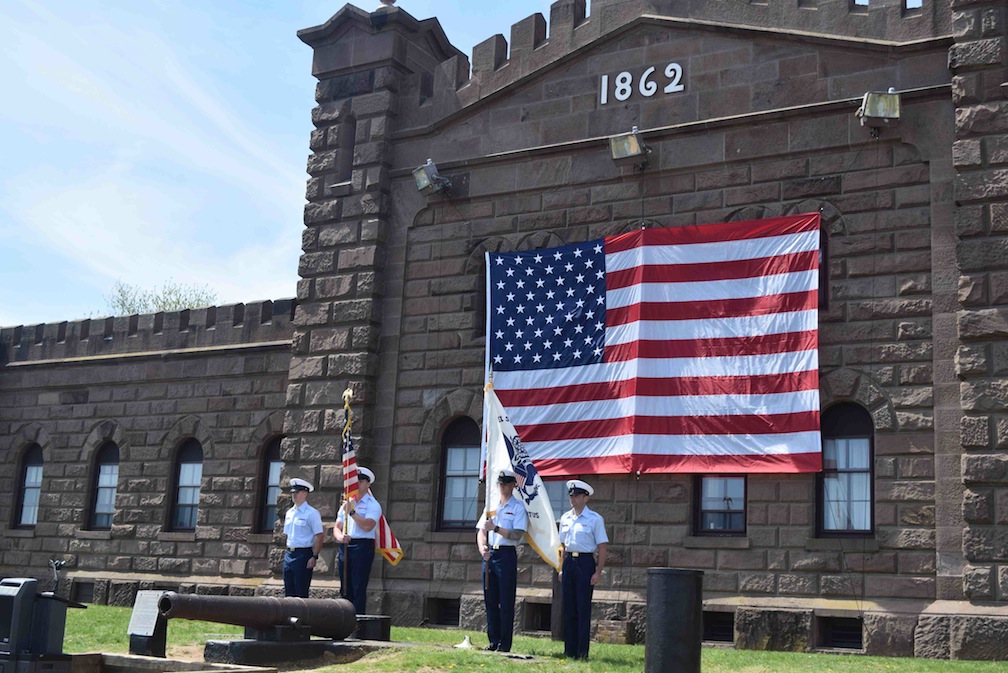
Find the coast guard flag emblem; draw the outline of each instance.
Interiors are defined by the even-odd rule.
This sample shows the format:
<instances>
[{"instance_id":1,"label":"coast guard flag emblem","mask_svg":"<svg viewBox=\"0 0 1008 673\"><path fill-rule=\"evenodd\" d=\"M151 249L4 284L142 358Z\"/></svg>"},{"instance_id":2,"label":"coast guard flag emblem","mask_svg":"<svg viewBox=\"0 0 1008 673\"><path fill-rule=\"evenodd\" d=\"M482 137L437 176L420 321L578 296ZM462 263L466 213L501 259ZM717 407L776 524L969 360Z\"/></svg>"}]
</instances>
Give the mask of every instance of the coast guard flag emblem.
<instances>
[{"instance_id":1,"label":"coast guard flag emblem","mask_svg":"<svg viewBox=\"0 0 1008 673\"><path fill-rule=\"evenodd\" d=\"M754 221L644 230L550 249L487 254L487 365L499 400L523 440L522 451L533 458L540 474L548 476L649 472L812 472L821 469L818 380L819 214L815 213Z\"/></svg>"},{"instance_id":2,"label":"coast guard flag emblem","mask_svg":"<svg viewBox=\"0 0 1008 673\"><path fill-rule=\"evenodd\" d=\"M560 540L552 507L541 478L524 448L517 432L509 420L496 395L492 384L487 384L485 390L486 476L485 510L477 525L481 526L488 516L495 515L499 497L494 476L503 468L510 468L515 472L517 484L512 497L520 497L525 507L528 519L528 527L525 538L542 559L558 571L560 570Z\"/></svg>"}]
</instances>

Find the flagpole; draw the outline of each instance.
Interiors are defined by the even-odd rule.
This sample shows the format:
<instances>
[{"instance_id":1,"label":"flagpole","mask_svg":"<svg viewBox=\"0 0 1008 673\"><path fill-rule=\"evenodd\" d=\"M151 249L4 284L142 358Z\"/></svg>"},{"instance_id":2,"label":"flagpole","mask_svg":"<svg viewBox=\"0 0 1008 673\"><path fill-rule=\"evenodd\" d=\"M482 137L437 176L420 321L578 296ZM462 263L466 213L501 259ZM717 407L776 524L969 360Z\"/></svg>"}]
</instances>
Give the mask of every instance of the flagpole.
<instances>
[{"instance_id":1,"label":"flagpole","mask_svg":"<svg viewBox=\"0 0 1008 673\"><path fill-rule=\"evenodd\" d=\"M343 571L341 578L341 593L342 597L349 600L350 598L347 593L347 586L349 570L349 559L347 538L348 532L348 517L345 508L340 507L344 525L343 530L344 542L342 543ZM345 423L343 431L343 440L342 445L345 446L346 442L346 435L351 432L352 412L350 408L350 401L353 396L353 391L349 386L343 393L345 417ZM344 467L344 482L343 486L344 492L344 502L347 498L348 492L346 484L345 473L345 464ZM345 457L341 456L341 465Z\"/></svg>"}]
</instances>

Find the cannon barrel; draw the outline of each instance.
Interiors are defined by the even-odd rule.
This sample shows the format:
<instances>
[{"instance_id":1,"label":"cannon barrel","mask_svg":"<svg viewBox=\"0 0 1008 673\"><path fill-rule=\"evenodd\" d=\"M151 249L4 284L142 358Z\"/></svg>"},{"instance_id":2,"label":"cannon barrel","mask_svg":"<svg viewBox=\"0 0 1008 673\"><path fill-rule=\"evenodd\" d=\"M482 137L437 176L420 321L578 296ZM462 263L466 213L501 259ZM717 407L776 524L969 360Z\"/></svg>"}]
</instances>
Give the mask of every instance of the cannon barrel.
<instances>
[{"instance_id":1,"label":"cannon barrel","mask_svg":"<svg viewBox=\"0 0 1008 673\"><path fill-rule=\"evenodd\" d=\"M301 598L209 596L165 592L158 601L158 610L163 617L218 622L264 630L277 626L297 626L309 629L312 635L342 641L356 629L356 616L353 604L345 599L311 599Z\"/></svg>"}]
</instances>

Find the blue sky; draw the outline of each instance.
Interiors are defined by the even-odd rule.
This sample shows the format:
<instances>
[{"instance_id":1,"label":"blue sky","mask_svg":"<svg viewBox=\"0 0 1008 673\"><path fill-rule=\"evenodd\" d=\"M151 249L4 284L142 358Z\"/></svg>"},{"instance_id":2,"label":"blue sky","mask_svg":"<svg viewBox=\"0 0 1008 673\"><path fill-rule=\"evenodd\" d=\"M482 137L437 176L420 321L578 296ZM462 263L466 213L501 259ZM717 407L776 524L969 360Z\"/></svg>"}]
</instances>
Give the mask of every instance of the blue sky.
<instances>
[{"instance_id":1,"label":"blue sky","mask_svg":"<svg viewBox=\"0 0 1008 673\"><path fill-rule=\"evenodd\" d=\"M293 297L297 279L314 80L310 74L311 50L297 39L296 30L321 24L344 4L302 0L104 0L96 2L3 0L0 11L0 165L0 327L107 315L107 298L116 280L147 289L169 281L210 286L224 303ZM513 0L501 3L478 0L401 0L396 4L420 20L437 15L452 43L464 52L496 32L508 36L511 24L538 11L548 19L550 0ZM370 11L379 6L378 0L353 3Z\"/></svg>"}]
</instances>

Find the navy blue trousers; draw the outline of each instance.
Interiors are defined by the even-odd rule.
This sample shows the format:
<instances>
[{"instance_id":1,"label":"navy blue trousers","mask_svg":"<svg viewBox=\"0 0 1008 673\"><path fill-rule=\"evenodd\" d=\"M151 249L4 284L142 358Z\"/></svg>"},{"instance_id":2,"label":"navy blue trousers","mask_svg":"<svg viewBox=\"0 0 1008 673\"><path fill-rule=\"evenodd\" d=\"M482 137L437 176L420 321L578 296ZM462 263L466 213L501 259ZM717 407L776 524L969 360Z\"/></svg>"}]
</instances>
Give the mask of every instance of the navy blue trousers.
<instances>
[{"instance_id":1,"label":"navy blue trousers","mask_svg":"<svg viewBox=\"0 0 1008 673\"><path fill-rule=\"evenodd\" d=\"M308 598L313 569L307 569L307 561L313 557L313 550L309 547L292 551L288 549L285 553L283 567L283 575L285 591L285 596Z\"/></svg>"},{"instance_id":2,"label":"navy blue trousers","mask_svg":"<svg viewBox=\"0 0 1008 673\"><path fill-rule=\"evenodd\" d=\"M516 548L508 546L490 550L490 558L483 561L483 583L485 606L487 617L487 632L491 648L508 653L512 645L517 579L517 557Z\"/></svg>"},{"instance_id":3,"label":"navy blue trousers","mask_svg":"<svg viewBox=\"0 0 1008 673\"><path fill-rule=\"evenodd\" d=\"M593 554L582 554L577 557L567 556L564 560L562 568L563 574L561 583L563 606L565 656L572 658L588 659L593 588L590 582L596 568L596 562Z\"/></svg>"},{"instance_id":4,"label":"navy blue trousers","mask_svg":"<svg viewBox=\"0 0 1008 673\"><path fill-rule=\"evenodd\" d=\"M354 604L356 614L366 614L367 600L367 588L375 552L374 539L356 539L346 545L348 561L345 571L344 546L339 544L337 559L338 572L343 590L343 596Z\"/></svg>"}]
</instances>

